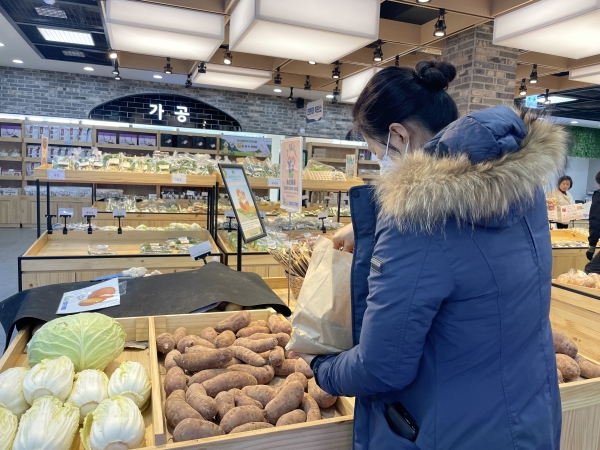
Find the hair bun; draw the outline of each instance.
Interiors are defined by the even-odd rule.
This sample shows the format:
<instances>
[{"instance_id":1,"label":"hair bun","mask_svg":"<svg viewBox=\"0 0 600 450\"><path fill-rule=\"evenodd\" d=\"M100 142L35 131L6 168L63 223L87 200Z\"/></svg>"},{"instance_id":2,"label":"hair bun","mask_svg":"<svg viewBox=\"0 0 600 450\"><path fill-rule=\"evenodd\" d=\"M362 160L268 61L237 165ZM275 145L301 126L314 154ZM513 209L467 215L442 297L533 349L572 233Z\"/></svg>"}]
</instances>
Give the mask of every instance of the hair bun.
<instances>
[{"instance_id":1,"label":"hair bun","mask_svg":"<svg viewBox=\"0 0 600 450\"><path fill-rule=\"evenodd\" d=\"M456 68L450 63L442 61L419 61L415 67L416 77L428 88L435 91L446 89L448 85L456 76Z\"/></svg>"}]
</instances>

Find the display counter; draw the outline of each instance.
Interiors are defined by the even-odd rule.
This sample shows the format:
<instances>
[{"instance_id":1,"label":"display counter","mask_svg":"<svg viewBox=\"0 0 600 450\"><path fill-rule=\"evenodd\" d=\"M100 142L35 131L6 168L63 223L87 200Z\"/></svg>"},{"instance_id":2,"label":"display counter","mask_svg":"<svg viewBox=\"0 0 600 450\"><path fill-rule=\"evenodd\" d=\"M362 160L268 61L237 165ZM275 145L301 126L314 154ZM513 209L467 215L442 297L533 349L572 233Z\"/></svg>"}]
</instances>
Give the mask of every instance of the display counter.
<instances>
[{"instance_id":1,"label":"display counter","mask_svg":"<svg viewBox=\"0 0 600 450\"><path fill-rule=\"evenodd\" d=\"M589 262L585 254L588 247L587 236L569 229L550 231L552 246L553 265L552 268L552 278L555 279L560 275L567 272L571 269L584 270L586 264Z\"/></svg>"}]
</instances>

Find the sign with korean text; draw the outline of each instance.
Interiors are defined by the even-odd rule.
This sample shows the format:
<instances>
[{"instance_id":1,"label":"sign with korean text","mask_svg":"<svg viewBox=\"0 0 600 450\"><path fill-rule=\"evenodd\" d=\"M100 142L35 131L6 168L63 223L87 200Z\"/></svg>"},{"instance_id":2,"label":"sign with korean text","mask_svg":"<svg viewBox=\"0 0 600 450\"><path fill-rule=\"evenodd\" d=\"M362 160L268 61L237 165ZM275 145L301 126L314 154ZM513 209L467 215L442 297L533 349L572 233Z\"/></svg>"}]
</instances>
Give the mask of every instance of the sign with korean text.
<instances>
[{"instance_id":1,"label":"sign with korean text","mask_svg":"<svg viewBox=\"0 0 600 450\"><path fill-rule=\"evenodd\" d=\"M236 156L256 156L265 157L271 155L272 141L270 138L261 138L223 135L220 140L221 144L221 154Z\"/></svg>"},{"instance_id":2,"label":"sign with korean text","mask_svg":"<svg viewBox=\"0 0 600 450\"><path fill-rule=\"evenodd\" d=\"M309 123L321 121L323 117L323 101L324 100L321 99L308 103L306 107L306 122Z\"/></svg>"},{"instance_id":3,"label":"sign with korean text","mask_svg":"<svg viewBox=\"0 0 600 450\"><path fill-rule=\"evenodd\" d=\"M576 220L582 220L584 215L583 204L576 204L572 205L560 206L560 221L563 223Z\"/></svg>"},{"instance_id":4,"label":"sign with korean text","mask_svg":"<svg viewBox=\"0 0 600 450\"><path fill-rule=\"evenodd\" d=\"M189 114L188 107L184 106L176 106L172 114L177 117L178 122L183 123L187 121ZM163 120L163 115L165 112L163 105L159 103L153 103L149 104L150 109L149 115L157 115L159 120Z\"/></svg>"},{"instance_id":5,"label":"sign with korean text","mask_svg":"<svg viewBox=\"0 0 600 450\"><path fill-rule=\"evenodd\" d=\"M281 207L288 212L301 212L302 208L302 159L303 141L301 137L286 139L281 141Z\"/></svg>"}]
</instances>

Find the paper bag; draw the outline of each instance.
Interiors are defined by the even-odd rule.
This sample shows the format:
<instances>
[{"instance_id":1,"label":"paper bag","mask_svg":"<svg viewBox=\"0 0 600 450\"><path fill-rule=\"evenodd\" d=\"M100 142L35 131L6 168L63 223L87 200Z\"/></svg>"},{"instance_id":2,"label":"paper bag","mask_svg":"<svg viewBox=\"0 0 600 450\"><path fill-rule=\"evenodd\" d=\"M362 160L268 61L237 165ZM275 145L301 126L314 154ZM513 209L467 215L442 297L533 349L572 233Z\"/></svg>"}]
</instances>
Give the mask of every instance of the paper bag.
<instances>
[{"instance_id":1,"label":"paper bag","mask_svg":"<svg viewBox=\"0 0 600 450\"><path fill-rule=\"evenodd\" d=\"M351 277L352 254L334 250L332 241L323 237L319 237L314 247L307 273L294 312L291 317L293 332L291 339L285 349L311 354L326 354L339 353L353 347L352 331L350 281Z\"/></svg>"}]
</instances>

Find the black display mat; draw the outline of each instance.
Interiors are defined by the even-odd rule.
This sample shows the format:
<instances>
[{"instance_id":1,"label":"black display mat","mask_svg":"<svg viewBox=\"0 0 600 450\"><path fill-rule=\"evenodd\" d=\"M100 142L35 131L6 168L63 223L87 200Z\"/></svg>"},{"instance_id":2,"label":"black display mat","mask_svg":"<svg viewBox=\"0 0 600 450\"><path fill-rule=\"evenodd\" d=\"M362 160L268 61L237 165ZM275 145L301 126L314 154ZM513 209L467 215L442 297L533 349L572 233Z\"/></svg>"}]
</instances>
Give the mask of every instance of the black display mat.
<instances>
[{"instance_id":1,"label":"black display mat","mask_svg":"<svg viewBox=\"0 0 600 450\"><path fill-rule=\"evenodd\" d=\"M247 272L237 272L218 262L212 262L196 270L127 280L126 294L122 295L120 305L95 311L111 317L127 317L182 314L186 314L217 302L231 302L246 307L271 307L288 318L292 313L286 304L274 293L258 274ZM23 291L0 302L0 323L7 333L7 344L15 325L19 329L37 321L46 322L62 316L55 314L64 292L76 290L89 286L91 281L50 285Z\"/></svg>"}]
</instances>

